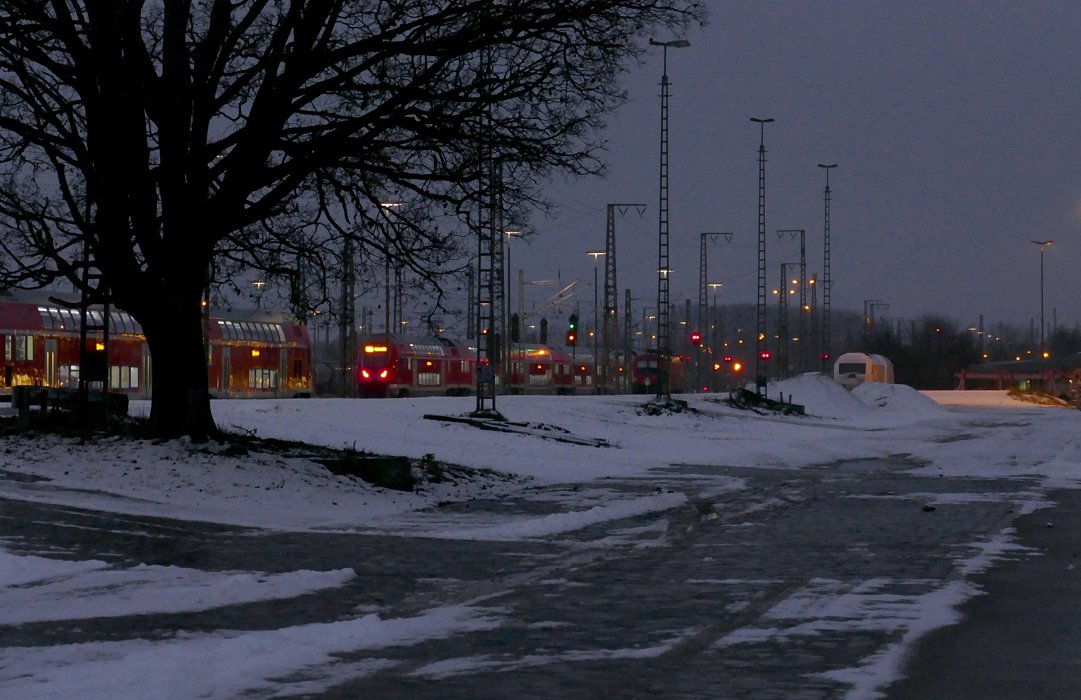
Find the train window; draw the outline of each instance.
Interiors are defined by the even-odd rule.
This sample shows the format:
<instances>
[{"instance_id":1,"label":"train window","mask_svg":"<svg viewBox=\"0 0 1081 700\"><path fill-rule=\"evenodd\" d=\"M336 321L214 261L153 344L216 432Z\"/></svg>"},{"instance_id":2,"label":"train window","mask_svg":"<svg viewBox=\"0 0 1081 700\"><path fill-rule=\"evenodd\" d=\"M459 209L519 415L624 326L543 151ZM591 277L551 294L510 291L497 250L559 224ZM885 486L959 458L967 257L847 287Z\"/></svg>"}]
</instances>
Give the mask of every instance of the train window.
<instances>
[{"instance_id":1,"label":"train window","mask_svg":"<svg viewBox=\"0 0 1081 700\"><path fill-rule=\"evenodd\" d=\"M117 311L111 311L110 316L111 330L116 333L124 333L131 334L132 330L128 322L127 315Z\"/></svg>"},{"instance_id":2,"label":"train window","mask_svg":"<svg viewBox=\"0 0 1081 700\"><path fill-rule=\"evenodd\" d=\"M4 356L6 361L11 361L13 358L13 338L10 334L4 337Z\"/></svg>"},{"instance_id":3,"label":"train window","mask_svg":"<svg viewBox=\"0 0 1081 700\"><path fill-rule=\"evenodd\" d=\"M292 366L292 378L297 379L302 379L302 369L303 365L301 359L294 359Z\"/></svg>"},{"instance_id":4,"label":"train window","mask_svg":"<svg viewBox=\"0 0 1081 700\"><path fill-rule=\"evenodd\" d=\"M15 361L33 360L34 342L34 337L30 335L17 334L15 337Z\"/></svg>"},{"instance_id":5,"label":"train window","mask_svg":"<svg viewBox=\"0 0 1081 700\"><path fill-rule=\"evenodd\" d=\"M274 329L279 342L285 343L287 341L283 326L279 324L275 324Z\"/></svg>"},{"instance_id":6,"label":"train window","mask_svg":"<svg viewBox=\"0 0 1081 700\"><path fill-rule=\"evenodd\" d=\"M38 311L42 321L43 328L48 329L53 329L54 327L52 319L49 313L49 309L46 307L38 307Z\"/></svg>"},{"instance_id":7,"label":"train window","mask_svg":"<svg viewBox=\"0 0 1081 700\"><path fill-rule=\"evenodd\" d=\"M64 309L54 309L58 319L57 328L63 330L75 330L74 320L72 319L70 310Z\"/></svg>"},{"instance_id":8,"label":"train window","mask_svg":"<svg viewBox=\"0 0 1081 700\"><path fill-rule=\"evenodd\" d=\"M249 369L249 389L276 389L278 386L278 373L276 369L257 368Z\"/></svg>"},{"instance_id":9,"label":"train window","mask_svg":"<svg viewBox=\"0 0 1081 700\"><path fill-rule=\"evenodd\" d=\"M113 388L125 389L138 387L139 369L134 366L119 366L115 365L110 368L110 386Z\"/></svg>"},{"instance_id":10,"label":"train window","mask_svg":"<svg viewBox=\"0 0 1081 700\"><path fill-rule=\"evenodd\" d=\"M77 387L79 382L79 365L59 365L59 371L60 385L63 387Z\"/></svg>"}]
</instances>

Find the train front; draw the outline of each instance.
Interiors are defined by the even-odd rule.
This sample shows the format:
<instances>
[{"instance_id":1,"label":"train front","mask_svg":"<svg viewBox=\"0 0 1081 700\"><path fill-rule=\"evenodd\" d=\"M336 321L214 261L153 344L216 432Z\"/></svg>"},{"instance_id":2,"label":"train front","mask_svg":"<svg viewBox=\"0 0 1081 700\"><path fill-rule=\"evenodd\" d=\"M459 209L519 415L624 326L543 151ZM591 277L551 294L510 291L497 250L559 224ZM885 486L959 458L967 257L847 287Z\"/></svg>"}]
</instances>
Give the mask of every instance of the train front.
<instances>
[{"instance_id":1,"label":"train front","mask_svg":"<svg viewBox=\"0 0 1081 700\"><path fill-rule=\"evenodd\" d=\"M389 340L372 340L367 342L359 349L355 383L358 395L364 397L386 397L388 393L388 386L392 382L394 369L393 346Z\"/></svg>"}]
</instances>

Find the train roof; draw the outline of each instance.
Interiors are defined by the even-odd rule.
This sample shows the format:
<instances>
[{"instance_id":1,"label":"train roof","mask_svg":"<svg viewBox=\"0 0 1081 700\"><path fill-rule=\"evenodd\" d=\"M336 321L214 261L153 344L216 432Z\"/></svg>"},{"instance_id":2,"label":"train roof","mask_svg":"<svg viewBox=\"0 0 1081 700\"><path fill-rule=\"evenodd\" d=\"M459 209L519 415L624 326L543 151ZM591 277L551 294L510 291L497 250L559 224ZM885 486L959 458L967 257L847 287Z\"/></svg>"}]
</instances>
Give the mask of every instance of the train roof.
<instances>
[{"instance_id":1,"label":"train roof","mask_svg":"<svg viewBox=\"0 0 1081 700\"><path fill-rule=\"evenodd\" d=\"M0 302L4 302L42 306L55 306L63 308L77 309L82 299L75 292L51 289L38 289L32 290L11 289L0 292ZM303 325L294 315L281 311L258 309L237 309L211 306L211 318L223 320ZM88 308L99 309L103 308L102 304L93 304ZM114 309L127 313L122 307L113 305Z\"/></svg>"}]
</instances>

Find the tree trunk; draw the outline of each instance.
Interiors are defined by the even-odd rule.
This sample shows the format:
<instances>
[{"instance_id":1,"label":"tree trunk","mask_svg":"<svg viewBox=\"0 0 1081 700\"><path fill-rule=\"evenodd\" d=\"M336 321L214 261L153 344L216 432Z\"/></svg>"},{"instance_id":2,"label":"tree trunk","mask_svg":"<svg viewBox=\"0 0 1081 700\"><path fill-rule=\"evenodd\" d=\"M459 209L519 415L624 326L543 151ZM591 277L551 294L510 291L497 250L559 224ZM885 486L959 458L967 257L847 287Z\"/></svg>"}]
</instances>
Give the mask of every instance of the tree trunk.
<instances>
[{"instance_id":1,"label":"tree trunk","mask_svg":"<svg viewBox=\"0 0 1081 700\"><path fill-rule=\"evenodd\" d=\"M150 430L154 437L169 439L187 435L196 441L201 442L220 435L212 416L208 388L207 358L203 340L202 318L197 304L183 305L185 311L179 311L163 303L142 326L153 361Z\"/></svg>"}]
</instances>

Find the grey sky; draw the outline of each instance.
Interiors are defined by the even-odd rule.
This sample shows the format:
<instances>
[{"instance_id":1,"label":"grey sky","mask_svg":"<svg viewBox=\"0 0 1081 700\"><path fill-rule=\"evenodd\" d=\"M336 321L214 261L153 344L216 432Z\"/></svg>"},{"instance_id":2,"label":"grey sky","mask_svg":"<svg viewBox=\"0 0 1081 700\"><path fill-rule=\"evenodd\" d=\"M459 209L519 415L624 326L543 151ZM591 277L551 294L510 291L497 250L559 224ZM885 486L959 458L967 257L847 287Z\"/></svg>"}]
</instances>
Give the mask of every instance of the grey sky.
<instances>
[{"instance_id":1,"label":"grey sky","mask_svg":"<svg viewBox=\"0 0 1081 700\"><path fill-rule=\"evenodd\" d=\"M1081 288L1081 245L1076 234L1081 228L1081 2L921 1L903 2L711 2L711 25L690 35L691 48L669 50L672 301L697 300L699 235L702 231L735 231L734 243L710 245L710 281L723 281L727 302L754 303L757 264L757 153L759 133L750 116L777 119L766 127L768 284L775 287L781 262L799 261L798 242L778 242L776 229L807 229L808 271L822 275L823 173L816 163L839 163L831 175L833 309L862 310L864 299L881 299L894 319L939 312L973 326L982 312L988 325L999 320L1026 324L1040 315L1039 250L1030 239L1054 239L1045 256L1045 305L1048 324L1055 309L1059 326L1081 322L1081 310L1073 302ZM592 286L594 262L585 251L603 247L607 202L645 202L649 207L643 219L633 213L616 221L620 290L631 287L637 309L656 304L660 50L653 61L627 77L630 102L611 118L608 130L610 178L553 185L549 195L562 206L556 218L536 217L533 242L513 241L512 267L525 269L526 280L578 278ZM529 286L527 299L543 299L554 287ZM578 296L583 309L592 308L592 287L587 285Z\"/></svg>"}]
</instances>

